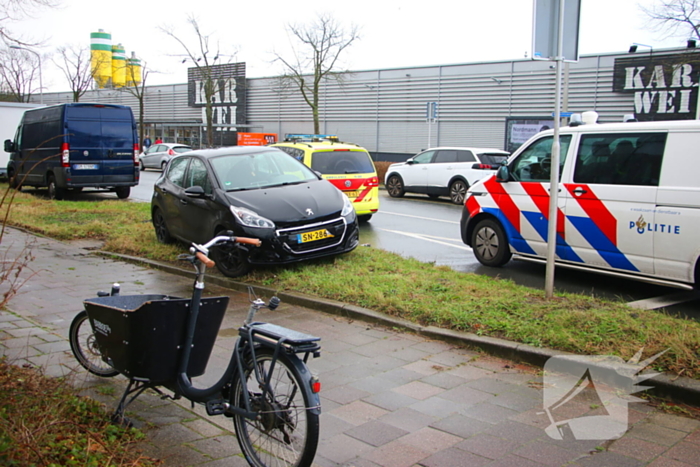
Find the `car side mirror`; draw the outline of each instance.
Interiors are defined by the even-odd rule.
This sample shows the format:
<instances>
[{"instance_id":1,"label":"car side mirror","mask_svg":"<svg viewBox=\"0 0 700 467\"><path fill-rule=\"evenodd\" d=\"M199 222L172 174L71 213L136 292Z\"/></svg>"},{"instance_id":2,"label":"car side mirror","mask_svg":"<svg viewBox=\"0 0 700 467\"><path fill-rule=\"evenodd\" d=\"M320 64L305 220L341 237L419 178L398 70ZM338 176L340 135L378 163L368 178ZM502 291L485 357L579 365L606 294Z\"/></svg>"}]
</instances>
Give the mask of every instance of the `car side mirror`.
<instances>
[{"instance_id":1,"label":"car side mirror","mask_svg":"<svg viewBox=\"0 0 700 467\"><path fill-rule=\"evenodd\" d=\"M16 150L15 145L12 140L8 139L4 141L4 151L9 153L11 152L15 152Z\"/></svg>"},{"instance_id":2,"label":"car side mirror","mask_svg":"<svg viewBox=\"0 0 700 467\"><path fill-rule=\"evenodd\" d=\"M185 190L185 194L189 197L196 198L202 198L206 197L206 194L204 190L201 186L191 186Z\"/></svg>"},{"instance_id":3,"label":"car side mirror","mask_svg":"<svg viewBox=\"0 0 700 467\"><path fill-rule=\"evenodd\" d=\"M413 159L410 159L406 161L406 164L411 165L415 163Z\"/></svg>"},{"instance_id":4,"label":"car side mirror","mask_svg":"<svg viewBox=\"0 0 700 467\"><path fill-rule=\"evenodd\" d=\"M508 182L510 178L510 174L508 166L504 164L499 167L496 172L496 181L501 183Z\"/></svg>"}]
</instances>

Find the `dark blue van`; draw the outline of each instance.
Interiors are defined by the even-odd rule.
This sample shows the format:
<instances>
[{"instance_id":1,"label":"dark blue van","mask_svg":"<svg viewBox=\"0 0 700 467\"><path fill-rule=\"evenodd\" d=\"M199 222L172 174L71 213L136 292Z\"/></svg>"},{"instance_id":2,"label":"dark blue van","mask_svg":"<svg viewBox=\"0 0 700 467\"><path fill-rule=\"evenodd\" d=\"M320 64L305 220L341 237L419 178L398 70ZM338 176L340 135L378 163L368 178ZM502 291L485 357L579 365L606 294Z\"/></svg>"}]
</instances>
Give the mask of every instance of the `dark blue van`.
<instances>
[{"instance_id":1,"label":"dark blue van","mask_svg":"<svg viewBox=\"0 0 700 467\"><path fill-rule=\"evenodd\" d=\"M129 198L130 187L137 185L139 180L138 141L136 126L131 108L127 106L89 103L70 103L26 110L17 130L14 141L5 140L5 151L11 153L7 170L11 185L16 188L24 186L47 187L51 199L63 199L67 189L79 191L85 188L114 191L120 199Z\"/></svg>"}]
</instances>

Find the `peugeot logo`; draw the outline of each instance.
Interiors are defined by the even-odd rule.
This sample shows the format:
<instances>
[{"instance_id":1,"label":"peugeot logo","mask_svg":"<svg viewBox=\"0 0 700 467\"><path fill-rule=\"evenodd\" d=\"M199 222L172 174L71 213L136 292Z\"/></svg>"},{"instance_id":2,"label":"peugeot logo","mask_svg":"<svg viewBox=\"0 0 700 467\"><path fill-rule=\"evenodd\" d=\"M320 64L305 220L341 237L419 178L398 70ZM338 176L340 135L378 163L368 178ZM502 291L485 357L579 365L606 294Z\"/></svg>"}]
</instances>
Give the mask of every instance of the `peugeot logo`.
<instances>
[{"instance_id":1,"label":"peugeot logo","mask_svg":"<svg viewBox=\"0 0 700 467\"><path fill-rule=\"evenodd\" d=\"M306 211L305 210L307 216L312 216L314 215L313 211L309 208L307 208Z\"/></svg>"},{"instance_id":2,"label":"peugeot logo","mask_svg":"<svg viewBox=\"0 0 700 467\"><path fill-rule=\"evenodd\" d=\"M345 187L349 188L351 186L351 182L350 180L346 180L344 183Z\"/></svg>"}]
</instances>

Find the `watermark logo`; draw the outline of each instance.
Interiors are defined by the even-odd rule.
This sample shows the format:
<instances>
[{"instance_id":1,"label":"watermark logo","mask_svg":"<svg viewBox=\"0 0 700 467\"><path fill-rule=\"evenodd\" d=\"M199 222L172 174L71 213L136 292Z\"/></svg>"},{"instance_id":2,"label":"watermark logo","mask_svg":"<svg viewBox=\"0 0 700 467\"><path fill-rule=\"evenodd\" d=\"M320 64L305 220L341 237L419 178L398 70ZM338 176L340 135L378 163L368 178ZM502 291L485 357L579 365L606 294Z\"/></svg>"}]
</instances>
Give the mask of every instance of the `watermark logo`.
<instances>
[{"instance_id":1,"label":"watermark logo","mask_svg":"<svg viewBox=\"0 0 700 467\"><path fill-rule=\"evenodd\" d=\"M658 373L639 373L662 355L665 350L640 362L642 348L627 363L621 357L607 356L556 356L549 359L544 367L545 375L543 379L543 405L550 422L545 430L549 437L558 440L568 439L583 440L608 440L620 438L628 429L628 404L645 401L631 395L650 388L652 386L637 386L640 382L658 375Z\"/></svg>"}]
</instances>

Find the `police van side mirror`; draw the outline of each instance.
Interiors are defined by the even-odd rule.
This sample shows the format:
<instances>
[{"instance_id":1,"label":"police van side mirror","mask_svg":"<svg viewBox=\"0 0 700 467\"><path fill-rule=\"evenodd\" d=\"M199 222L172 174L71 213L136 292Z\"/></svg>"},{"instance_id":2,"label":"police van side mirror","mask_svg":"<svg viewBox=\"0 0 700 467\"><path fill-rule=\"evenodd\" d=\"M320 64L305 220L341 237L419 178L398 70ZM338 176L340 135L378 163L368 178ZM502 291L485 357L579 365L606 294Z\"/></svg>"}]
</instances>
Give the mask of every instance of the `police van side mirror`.
<instances>
[{"instance_id":1,"label":"police van side mirror","mask_svg":"<svg viewBox=\"0 0 700 467\"><path fill-rule=\"evenodd\" d=\"M15 145L12 140L8 139L4 141L4 151L9 153L17 151Z\"/></svg>"},{"instance_id":2,"label":"police van side mirror","mask_svg":"<svg viewBox=\"0 0 700 467\"><path fill-rule=\"evenodd\" d=\"M509 170L507 165L502 165L497 169L496 174L496 181L499 182L505 182L509 181L510 177L510 175Z\"/></svg>"}]
</instances>

